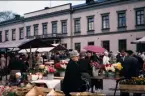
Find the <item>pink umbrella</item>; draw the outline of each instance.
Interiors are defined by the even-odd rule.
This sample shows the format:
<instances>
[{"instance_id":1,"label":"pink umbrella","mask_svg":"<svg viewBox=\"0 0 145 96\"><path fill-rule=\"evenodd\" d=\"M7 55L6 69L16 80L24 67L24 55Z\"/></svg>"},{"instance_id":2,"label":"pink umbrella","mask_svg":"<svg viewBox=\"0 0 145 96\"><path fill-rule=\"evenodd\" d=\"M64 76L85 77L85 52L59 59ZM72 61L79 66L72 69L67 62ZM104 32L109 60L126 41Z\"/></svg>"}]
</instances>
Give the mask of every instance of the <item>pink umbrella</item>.
<instances>
[{"instance_id":1,"label":"pink umbrella","mask_svg":"<svg viewBox=\"0 0 145 96\"><path fill-rule=\"evenodd\" d=\"M98 46L88 46L84 47L85 50L97 53L102 53L106 51L106 49Z\"/></svg>"}]
</instances>

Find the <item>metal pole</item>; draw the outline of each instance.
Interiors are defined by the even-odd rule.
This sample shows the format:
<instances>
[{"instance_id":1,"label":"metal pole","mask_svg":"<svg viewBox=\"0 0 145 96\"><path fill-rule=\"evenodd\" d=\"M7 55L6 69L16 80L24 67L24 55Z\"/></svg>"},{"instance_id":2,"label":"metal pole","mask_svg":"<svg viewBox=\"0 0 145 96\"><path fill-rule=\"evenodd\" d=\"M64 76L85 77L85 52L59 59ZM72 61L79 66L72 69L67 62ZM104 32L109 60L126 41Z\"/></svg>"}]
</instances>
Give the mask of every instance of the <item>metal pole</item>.
<instances>
[{"instance_id":1,"label":"metal pole","mask_svg":"<svg viewBox=\"0 0 145 96\"><path fill-rule=\"evenodd\" d=\"M8 58L7 57L8 57L7 52L8 49L6 48L6 70L8 68L7 63ZM7 71L6 73L6 82L7 80Z\"/></svg>"},{"instance_id":2,"label":"metal pole","mask_svg":"<svg viewBox=\"0 0 145 96\"><path fill-rule=\"evenodd\" d=\"M31 44L30 46L30 68L32 68L32 55L31 48Z\"/></svg>"}]
</instances>

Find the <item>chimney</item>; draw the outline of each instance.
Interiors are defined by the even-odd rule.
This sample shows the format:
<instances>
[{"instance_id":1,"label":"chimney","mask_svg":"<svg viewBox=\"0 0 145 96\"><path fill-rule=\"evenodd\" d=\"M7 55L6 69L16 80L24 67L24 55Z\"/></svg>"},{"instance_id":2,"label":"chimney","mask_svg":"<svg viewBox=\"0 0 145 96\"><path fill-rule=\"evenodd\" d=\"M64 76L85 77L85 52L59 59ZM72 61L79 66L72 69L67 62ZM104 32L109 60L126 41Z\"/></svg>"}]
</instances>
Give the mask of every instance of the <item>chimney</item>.
<instances>
[{"instance_id":1,"label":"chimney","mask_svg":"<svg viewBox=\"0 0 145 96\"><path fill-rule=\"evenodd\" d=\"M15 15L15 19L20 19L20 15Z\"/></svg>"},{"instance_id":2,"label":"chimney","mask_svg":"<svg viewBox=\"0 0 145 96\"><path fill-rule=\"evenodd\" d=\"M89 4L94 2L94 0L86 0L86 4Z\"/></svg>"},{"instance_id":3,"label":"chimney","mask_svg":"<svg viewBox=\"0 0 145 96\"><path fill-rule=\"evenodd\" d=\"M45 7L44 9L49 9L49 7Z\"/></svg>"}]
</instances>

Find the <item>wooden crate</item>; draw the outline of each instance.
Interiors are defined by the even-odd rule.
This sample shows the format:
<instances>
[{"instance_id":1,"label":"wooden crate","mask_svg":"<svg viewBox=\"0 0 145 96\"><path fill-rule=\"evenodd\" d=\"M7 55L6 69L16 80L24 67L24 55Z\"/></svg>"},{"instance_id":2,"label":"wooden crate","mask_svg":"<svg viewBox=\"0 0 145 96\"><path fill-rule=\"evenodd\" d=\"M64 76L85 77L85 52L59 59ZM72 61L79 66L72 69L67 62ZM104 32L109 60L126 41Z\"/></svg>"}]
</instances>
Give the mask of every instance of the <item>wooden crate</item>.
<instances>
[{"instance_id":1,"label":"wooden crate","mask_svg":"<svg viewBox=\"0 0 145 96\"><path fill-rule=\"evenodd\" d=\"M120 88L121 90L125 90L138 91L145 91L145 85L130 85L124 84L120 84Z\"/></svg>"}]
</instances>

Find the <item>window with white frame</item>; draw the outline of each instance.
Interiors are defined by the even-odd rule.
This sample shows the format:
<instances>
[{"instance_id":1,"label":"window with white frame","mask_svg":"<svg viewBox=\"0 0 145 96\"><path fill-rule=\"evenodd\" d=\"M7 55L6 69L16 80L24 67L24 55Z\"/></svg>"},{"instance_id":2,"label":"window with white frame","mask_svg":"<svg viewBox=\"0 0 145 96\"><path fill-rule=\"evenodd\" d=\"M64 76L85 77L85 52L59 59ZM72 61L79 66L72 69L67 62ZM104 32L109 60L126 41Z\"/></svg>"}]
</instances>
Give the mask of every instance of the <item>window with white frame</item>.
<instances>
[{"instance_id":1,"label":"window with white frame","mask_svg":"<svg viewBox=\"0 0 145 96\"><path fill-rule=\"evenodd\" d=\"M52 24L52 34L57 33L57 21L53 21Z\"/></svg>"},{"instance_id":2,"label":"window with white frame","mask_svg":"<svg viewBox=\"0 0 145 96\"><path fill-rule=\"evenodd\" d=\"M16 40L16 29L12 29L12 40Z\"/></svg>"},{"instance_id":3,"label":"window with white frame","mask_svg":"<svg viewBox=\"0 0 145 96\"><path fill-rule=\"evenodd\" d=\"M47 33L47 23L43 23L42 25L43 29L43 35L46 35Z\"/></svg>"},{"instance_id":4,"label":"window with white frame","mask_svg":"<svg viewBox=\"0 0 145 96\"><path fill-rule=\"evenodd\" d=\"M9 30L5 30L5 41L8 41L9 39Z\"/></svg>"},{"instance_id":5,"label":"window with white frame","mask_svg":"<svg viewBox=\"0 0 145 96\"><path fill-rule=\"evenodd\" d=\"M102 16L102 29L109 29L110 28L109 21L109 14L105 14L103 15Z\"/></svg>"},{"instance_id":6,"label":"window with white frame","mask_svg":"<svg viewBox=\"0 0 145 96\"><path fill-rule=\"evenodd\" d=\"M20 28L19 31L20 29L19 38L20 39L24 39L24 28Z\"/></svg>"},{"instance_id":7,"label":"window with white frame","mask_svg":"<svg viewBox=\"0 0 145 96\"><path fill-rule=\"evenodd\" d=\"M75 33L79 33L81 31L81 27L80 18L76 18L75 20L74 18L74 29Z\"/></svg>"},{"instance_id":8,"label":"window with white frame","mask_svg":"<svg viewBox=\"0 0 145 96\"><path fill-rule=\"evenodd\" d=\"M94 30L94 16L90 16L86 19L89 19L87 20L88 22L88 31L90 31Z\"/></svg>"},{"instance_id":9,"label":"window with white frame","mask_svg":"<svg viewBox=\"0 0 145 96\"><path fill-rule=\"evenodd\" d=\"M62 33L67 33L67 20L65 20L61 22L62 24Z\"/></svg>"}]
</instances>

